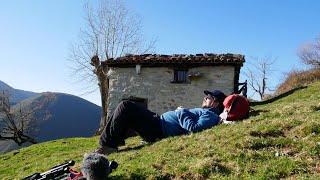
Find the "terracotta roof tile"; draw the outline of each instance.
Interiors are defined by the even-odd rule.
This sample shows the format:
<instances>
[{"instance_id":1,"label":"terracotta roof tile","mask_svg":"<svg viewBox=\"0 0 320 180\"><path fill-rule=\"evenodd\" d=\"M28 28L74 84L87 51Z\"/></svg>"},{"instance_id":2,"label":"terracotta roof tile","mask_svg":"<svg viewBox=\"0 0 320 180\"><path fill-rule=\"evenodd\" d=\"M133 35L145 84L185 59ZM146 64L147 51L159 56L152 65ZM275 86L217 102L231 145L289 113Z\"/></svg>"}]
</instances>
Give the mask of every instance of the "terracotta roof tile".
<instances>
[{"instance_id":1,"label":"terracotta roof tile","mask_svg":"<svg viewBox=\"0 0 320 180\"><path fill-rule=\"evenodd\" d=\"M161 54L151 54L133 55L129 55L121 57L114 59L110 59L103 62L103 64L112 67L122 67L133 66L139 64L146 66L171 66L177 64L181 64L193 66L194 65L213 65L220 64L225 65L229 64L234 65L238 65L242 66L245 61L244 55L236 54L220 54L207 53L203 54L190 55L182 54L165 55Z\"/></svg>"}]
</instances>

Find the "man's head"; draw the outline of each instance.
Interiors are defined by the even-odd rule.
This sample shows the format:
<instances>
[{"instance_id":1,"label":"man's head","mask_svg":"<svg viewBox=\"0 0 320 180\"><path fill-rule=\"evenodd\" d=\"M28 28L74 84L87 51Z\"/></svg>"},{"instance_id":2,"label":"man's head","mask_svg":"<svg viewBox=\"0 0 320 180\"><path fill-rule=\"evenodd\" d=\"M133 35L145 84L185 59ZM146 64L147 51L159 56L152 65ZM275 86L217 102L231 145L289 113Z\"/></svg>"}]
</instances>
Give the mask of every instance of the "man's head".
<instances>
[{"instance_id":1,"label":"man's head","mask_svg":"<svg viewBox=\"0 0 320 180\"><path fill-rule=\"evenodd\" d=\"M203 100L202 107L205 108L213 108L218 107L222 105L224 98L225 100L226 95L222 92L218 90L214 90L210 91L209 90L205 90L204 93L206 95Z\"/></svg>"}]
</instances>

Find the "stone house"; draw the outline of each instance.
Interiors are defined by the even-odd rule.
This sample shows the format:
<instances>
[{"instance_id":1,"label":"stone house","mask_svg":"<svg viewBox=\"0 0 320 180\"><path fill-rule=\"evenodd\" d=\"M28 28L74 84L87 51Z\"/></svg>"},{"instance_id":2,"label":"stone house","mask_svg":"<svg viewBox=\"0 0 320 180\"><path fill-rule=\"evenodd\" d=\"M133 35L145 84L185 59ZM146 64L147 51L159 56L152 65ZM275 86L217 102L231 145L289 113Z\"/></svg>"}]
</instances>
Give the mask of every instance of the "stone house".
<instances>
[{"instance_id":1,"label":"stone house","mask_svg":"<svg viewBox=\"0 0 320 180\"><path fill-rule=\"evenodd\" d=\"M152 111L161 114L167 111L176 109L179 105L187 108L200 107L204 96L203 91L207 89L218 89L222 91L227 95L238 91L239 77L240 69L245 61L244 56L237 54L207 54L185 55L167 55L146 54L142 55L129 55L115 59L110 59L101 63L104 66L108 66L109 70L107 74L109 78L109 85L108 114L114 110L116 106L121 100L130 99L138 102L142 104Z\"/></svg>"}]
</instances>

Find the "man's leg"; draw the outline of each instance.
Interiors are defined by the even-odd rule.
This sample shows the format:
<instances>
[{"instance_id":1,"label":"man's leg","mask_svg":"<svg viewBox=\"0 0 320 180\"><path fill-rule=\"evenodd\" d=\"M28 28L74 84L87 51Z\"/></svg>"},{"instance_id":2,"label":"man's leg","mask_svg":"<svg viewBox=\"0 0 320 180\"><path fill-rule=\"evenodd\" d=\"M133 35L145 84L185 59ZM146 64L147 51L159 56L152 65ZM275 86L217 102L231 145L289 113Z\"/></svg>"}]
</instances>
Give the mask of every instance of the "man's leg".
<instances>
[{"instance_id":1,"label":"man's leg","mask_svg":"<svg viewBox=\"0 0 320 180\"><path fill-rule=\"evenodd\" d=\"M162 132L159 117L154 113L150 111L144 107L130 101L122 101L117 107L113 113L108 121L106 126L100 137L100 144L103 148L105 146L113 148L117 148L124 141L126 133L129 128L135 130L144 140L149 141L154 141L158 138L162 138Z\"/></svg>"}]
</instances>

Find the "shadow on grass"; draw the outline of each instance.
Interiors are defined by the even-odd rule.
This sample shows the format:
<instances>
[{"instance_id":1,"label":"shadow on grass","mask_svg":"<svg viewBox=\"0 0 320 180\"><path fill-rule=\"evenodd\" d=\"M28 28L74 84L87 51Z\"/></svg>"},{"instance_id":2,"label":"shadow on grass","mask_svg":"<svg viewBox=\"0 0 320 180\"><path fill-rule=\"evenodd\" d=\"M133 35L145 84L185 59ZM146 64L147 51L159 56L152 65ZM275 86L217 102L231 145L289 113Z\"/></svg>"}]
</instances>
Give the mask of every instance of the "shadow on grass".
<instances>
[{"instance_id":1,"label":"shadow on grass","mask_svg":"<svg viewBox=\"0 0 320 180\"><path fill-rule=\"evenodd\" d=\"M145 176L145 175L137 173L132 173L130 176L130 177L125 176L121 175L117 175L108 177L108 179L113 180L118 180L129 179L140 180L144 180L148 178Z\"/></svg>"},{"instance_id":2,"label":"shadow on grass","mask_svg":"<svg viewBox=\"0 0 320 180\"><path fill-rule=\"evenodd\" d=\"M307 88L307 86L301 86L303 87L298 87L288 91L284 93L278 95L270 99L264 100L265 101L250 102L250 106L262 105L267 104L273 102L282 98L290 95L294 93L295 91Z\"/></svg>"},{"instance_id":3,"label":"shadow on grass","mask_svg":"<svg viewBox=\"0 0 320 180\"><path fill-rule=\"evenodd\" d=\"M142 144L132 147L126 147L122 149L118 150L118 152L125 152L134 150L138 150L144 147L146 147L151 145L155 142L143 142Z\"/></svg>"},{"instance_id":4,"label":"shadow on grass","mask_svg":"<svg viewBox=\"0 0 320 180\"><path fill-rule=\"evenodd\" d=\"M312 107L311 105L311 110L315 112L319 112L318 111L320 112L320 105L316 106L318 105L313 105Z\"/></svg>"},{"instance_id":5,"label":"shadow on grass","mask_svg":"<svg viewBox=\"0 0 320 180\"><path fill-rule=\"evenodd\" d=\"M254 137L259 137L263 138L270 137L280 137L280 136L284 137L285 135L283 131L281 130L276 129L274 130L270 130L265 132L259 131L251 131L249 134Z\"/></svg>"},{"instance_id":6,"label":"shadow on grass","mask_svg":"<svg viewBox=\"0 0 320 180\"><path fill-rule=\"evenodd\" d=\"M249 113L249 117L253 117L258 116L262 113L265 113L270 111L268 110L257 110L251 109Z\"/></svg>"},{"instance_id":7,"label":"shadow on grass","mask_svg":"<svg viewBox=\"0 0 320 180\"><path fill-rule=\"evenodd\" d=\"M116 175L114 176L109 176L108 179L113 180L118 180L127 179L129 178L121 175Z\"/></svg>"},{"instance_id":8,"label":"shadow on grass","mask_svg":"<svg viewBox=\"0 0 320 180\"><path fill-rule=\"evenodd\" d=\"M129 179L140 180L149 179L151 178L147 176L149 175L144 174L143 170L139 169L138 168L136 172L132 172L126 176L124 175L112 175L108 177L108 179L115 180ZM154 177L150 179L164 180L168 180L176 178L175 177L174 175L166 173L162 173L164 174L156 174L151 176Z\"/></svg>"},{"instance_id":9,"label":"shadow on grass","mask_svg":"<svg viewBox=\"0 0 320 180\"><path fill-rule=\"evenodd\" d=\"M140 145L132 147L127 147L123 149L118 150L118 152L126 152L134 150L138 150L148 145L140 144Z\"/></svg>"},{"instance_id":10,"label":"shadow on grass","mask_svg":"<svg viewBox=\"0 0 320 180\"><path fill-rule=\"evenodd\" d=\"M254 150L258 150L266 148L279 148L290 147L294 146L293 143L294 142L290 139L281 137L279 138L273 139L269 138L265 138L253 139L247 142L247 144L246 148L248 148Z\"/></svg>"}]
</instances>

